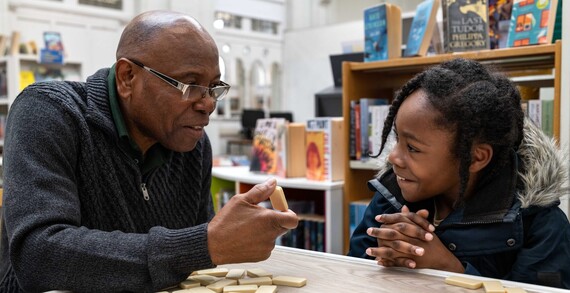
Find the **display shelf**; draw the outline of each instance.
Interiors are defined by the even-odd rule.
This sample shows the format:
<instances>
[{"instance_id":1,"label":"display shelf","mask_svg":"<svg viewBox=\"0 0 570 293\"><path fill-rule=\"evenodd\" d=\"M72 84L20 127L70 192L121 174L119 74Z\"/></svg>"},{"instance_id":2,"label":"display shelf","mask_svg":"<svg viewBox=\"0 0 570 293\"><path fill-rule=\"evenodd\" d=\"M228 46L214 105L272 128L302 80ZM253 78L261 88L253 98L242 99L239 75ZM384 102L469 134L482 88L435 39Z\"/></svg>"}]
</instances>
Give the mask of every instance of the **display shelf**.
<instances>
[{"instance_id":1,"label":"display shelf","mask_svg":"<svg viewBox=\"0 0 570 293\"><path fill-rule=\"evenodd\" d=\"M238 167L214 167L212 170L212 177L235 182L235 189L236 193L245 193L255 185L263 182L272 177L276 178L277 184L283 188L287 199L302 199L315 201L318 206L316 208L317 213L323 213L325 220L324 242L325 252L343 254L343 225L341 216L343 213L343 181L327 182L312 181L305 178L282 178L269 175L260 174L249 172L249 167L245 166Z\"/></svg>"},{"instance_id":2,"label":"display shelf","mask_svg":"<svg viewBox=\"0 0 570 293\"><path fill-rule=\"evenodd\" d=\"M554 116L553 131L555 140L560 138L560 114L561 96L560 92L561 60L561 41L557 41L555 44L457 53L437 55L422 57L400 58L368 63L358 62L343 62L343 110L345 137L349 138L350 122L350 101L359 99L363 97L387 97L392 98L397 90L415 75L429 67L451 59L460 57L477 60L482 63L490 65L505 73L517 84L535 88L544 87L554 87ZM345 166L344 197L343 209L347 212L350 202L358 200L371 198L374 194L367 188L367 182L373 178L376 172L374 168L351 161L347 151L344 156ZM344 245L345 252L348 251L349 231L349 216L346 212L343 217Z\"/></svg>"},{"instance_id":3,"label":"display shelf","mask_svg":"<svg viewBox=\"0 0 570 293\"><path fill-rule=\"evenodd\" d=\"M63 75L63 79L68 80L73 80L77 81L81 80L81 73L82 62L75 60L67 60L62 64L54 64L40 63L37 55L25 54L19 54L15 55L6 56L5 59L7 71L7 81L8 85L7 90L7 99L2 101L9 107L16 97L20 92L20 72L24 70L34 71L39 68L52 69L59 69Z\"/></svg>"}]
</instances>

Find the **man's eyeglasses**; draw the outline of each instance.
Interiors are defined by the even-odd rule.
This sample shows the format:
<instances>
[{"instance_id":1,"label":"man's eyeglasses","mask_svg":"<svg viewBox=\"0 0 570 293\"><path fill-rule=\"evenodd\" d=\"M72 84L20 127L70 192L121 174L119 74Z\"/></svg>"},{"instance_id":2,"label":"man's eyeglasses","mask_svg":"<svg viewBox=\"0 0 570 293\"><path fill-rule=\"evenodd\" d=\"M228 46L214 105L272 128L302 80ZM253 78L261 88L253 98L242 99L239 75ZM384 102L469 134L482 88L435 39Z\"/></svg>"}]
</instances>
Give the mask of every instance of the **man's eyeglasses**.
<instances>
[{"instance_id":1,"label":"man's eyeglasses","mask_svg":"<svg viewBox=\"0 0 570 293\"><path fill-rule=\"evenodd\" d=\"M198 85L190 84L186 84L179 81L144 65L144 64L138 61L130 59L127 60L144 69L182 92L182 100L186 100L189 98L201 97L204 98L207 94L215 100L216 102L222 100L230 89L230 85L222 81L218 82L220 84L213 87L209 87Z\"/></svg>"}]
</instances>

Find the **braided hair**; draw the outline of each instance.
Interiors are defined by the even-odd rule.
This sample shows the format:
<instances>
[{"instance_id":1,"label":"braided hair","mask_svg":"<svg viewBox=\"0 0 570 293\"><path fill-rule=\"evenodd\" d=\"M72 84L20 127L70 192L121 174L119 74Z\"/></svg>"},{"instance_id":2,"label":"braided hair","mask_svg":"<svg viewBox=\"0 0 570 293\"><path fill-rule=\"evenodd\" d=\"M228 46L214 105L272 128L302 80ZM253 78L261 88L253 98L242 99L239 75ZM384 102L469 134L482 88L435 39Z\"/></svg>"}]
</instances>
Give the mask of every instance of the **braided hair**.
<instances>
[{"instance_id":1,"label":"braided hair","mask_svg":"<svg viewBox=\"0 0 570 293\"><path fill-rule=\"evenodd\" d=\"M458 58L430 68L418 74L404 85L396 95L393 101L383 127L381 148L376 157L382 153L392 128L397 113L403 101L415 91L420 89L425 92L428 101L440 114L434 123L440 127L454 133L452 150L453 154L460 162L459 171L461 187L459 197L463 197L469 177L469 167L471 163L471 150L474 143L485 143L491 145L493 149L493 157L488 165L482 171L481 180L486 180L508 162L510 151L518 149L523 137L523 124L524 116L520 103L520 95L516 87L507 77L476 61Z\"/></svg>"}]
</instances>

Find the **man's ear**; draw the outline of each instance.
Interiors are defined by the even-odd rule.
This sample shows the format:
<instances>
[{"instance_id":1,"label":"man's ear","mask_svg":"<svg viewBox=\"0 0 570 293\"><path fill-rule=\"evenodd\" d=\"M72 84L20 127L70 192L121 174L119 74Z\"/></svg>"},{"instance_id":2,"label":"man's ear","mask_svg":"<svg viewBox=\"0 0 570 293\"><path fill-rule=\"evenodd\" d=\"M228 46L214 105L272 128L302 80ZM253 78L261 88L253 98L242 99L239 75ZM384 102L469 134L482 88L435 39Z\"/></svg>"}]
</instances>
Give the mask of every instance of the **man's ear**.
<instances>
[{"instance_id":1,"label":"man's ear","mask_svg":"<svg viewBox=\"0 0 570 293\"><path fill-rule=\"evenodd\" d=\"M492 158L493 154L493 150L492 146L486 143L475 143L472 149L472 157L471 164L468 170L472 173L476 173L484 168L488 165Z\"/></svg>"},{"instance_id":2,"label":"man's ear","mask_svg":"<svg viewBox=\"0 0 570 293\"><path fill-rule=\"evenodd\" d=\"M132 96L132 90L133 92L132 84L132 80L134 76L133 71L133 64L122 58L116 62L115 67L115 78L119 99L127 98Z\"/></svg>"}]
</instances>

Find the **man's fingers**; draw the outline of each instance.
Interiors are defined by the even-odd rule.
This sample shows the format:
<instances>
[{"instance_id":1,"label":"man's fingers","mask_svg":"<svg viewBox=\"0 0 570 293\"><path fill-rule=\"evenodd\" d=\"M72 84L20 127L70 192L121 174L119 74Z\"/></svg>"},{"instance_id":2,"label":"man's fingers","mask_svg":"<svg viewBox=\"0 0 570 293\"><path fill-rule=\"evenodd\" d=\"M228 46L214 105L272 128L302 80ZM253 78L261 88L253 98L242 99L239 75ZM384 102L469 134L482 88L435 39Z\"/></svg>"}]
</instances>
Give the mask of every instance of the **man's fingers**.
<instances>
[{"instance_id":1,"label":"man's fingers","mask_svg":"<svg viewBox=\"0 0 570 293\"><path fill-rule=\"evenodd\" d=\"M274 215L277 222L280 227L290 230L291 229L295 229L298 225L299 219L297 215L291 210L289 210L285 212L279 212L273 211L277 215Z\"/></svg>"},{"instance_id":2,"label":"man's fingers","mask_svg":"<svg viewBox=\"0 0 570 293\"><path fill-rule=\"evenodd\" d=\"M255 205L259 204L259 203L268 199L275 189L276 185L276 178L270 178L264 182L256 185L244 194L244 199L249 203Z\"/></svg>"}]
</instances>

